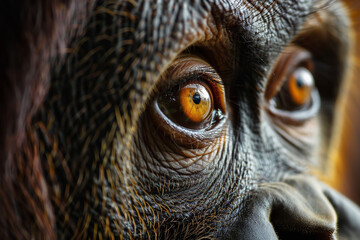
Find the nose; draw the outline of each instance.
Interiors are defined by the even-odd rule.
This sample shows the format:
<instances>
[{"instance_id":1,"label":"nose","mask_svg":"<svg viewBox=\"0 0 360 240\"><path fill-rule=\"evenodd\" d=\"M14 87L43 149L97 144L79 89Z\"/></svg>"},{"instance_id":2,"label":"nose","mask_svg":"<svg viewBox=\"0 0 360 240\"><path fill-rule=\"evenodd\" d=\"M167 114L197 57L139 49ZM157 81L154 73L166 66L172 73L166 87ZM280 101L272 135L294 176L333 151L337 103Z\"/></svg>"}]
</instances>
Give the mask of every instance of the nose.
<instances>
[{"instance_id":1,"label":"nose","mask_svg":"<svg viewBox=\"0 0 360 240\"><path fill-rule=\"evenodd\" d=\"M324 193L331 203L335 209L337 216L337 234L338 239L360 239L360 208L348 199L339 193L332 189L327 186L323 186Z\"/></svg>"},{"instance_id":2,"label":"nose","mask_svg":"<svg viewBox=\"0 0 360 240\"><path fill-rule=\"evenodd\" d=\"M288 179L282 182L261 184L257 190L249 195L244 205L245 207L238 220L232 228L230 234L224 239L250 239L254 240L273 239L324 239L335 239L335 233L337 222L337 216L334 208L324 193L323 186L314 179L303 176L296 176Z\"/></svg>"}]
</instances>

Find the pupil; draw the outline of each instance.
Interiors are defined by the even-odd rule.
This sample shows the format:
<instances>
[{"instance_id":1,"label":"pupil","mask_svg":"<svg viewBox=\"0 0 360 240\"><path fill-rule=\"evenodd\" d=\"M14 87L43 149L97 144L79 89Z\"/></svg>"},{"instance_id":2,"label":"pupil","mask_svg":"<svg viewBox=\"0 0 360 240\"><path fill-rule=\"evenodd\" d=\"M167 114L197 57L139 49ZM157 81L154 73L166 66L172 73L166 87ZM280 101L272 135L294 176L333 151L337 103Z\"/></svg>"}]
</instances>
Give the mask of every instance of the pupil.
<instances>
[{"instance_id":1,"label":"pupil","mask_svg":"<svg viewBox=\"0 0 360 240\"><path fill-rule=\"evenodd\" d=\"M200 94L199 93L195 93L193 96L193 101L195 104L199 104L201 100Z\"/></svg>"},{"instance_id":2,"label":"pupil","mask_svg":"<svg viewBox=\"0 0 360 240\"><path fill-rule=\"evenodd\" d=\"M296 80L296 84L298 88L302 88L304 86L304 82L302 78L300 77L299 76Z\"/></svg>"}]
</instances>

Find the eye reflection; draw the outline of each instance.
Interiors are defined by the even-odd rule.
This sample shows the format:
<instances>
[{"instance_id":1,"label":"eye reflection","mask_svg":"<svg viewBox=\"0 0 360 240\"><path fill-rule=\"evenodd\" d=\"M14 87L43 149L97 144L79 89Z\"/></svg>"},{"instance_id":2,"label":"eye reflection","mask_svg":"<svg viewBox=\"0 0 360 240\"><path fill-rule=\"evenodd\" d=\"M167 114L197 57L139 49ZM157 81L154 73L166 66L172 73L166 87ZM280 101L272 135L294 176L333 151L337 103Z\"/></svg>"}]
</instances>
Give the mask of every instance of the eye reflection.
<instances>
[{"instance_id":1,"label":"eye reflection","mask_svg":"<svg viewBox=\"0 0 360 240\"><path fill-rule=\"evenodd\" d=\"M292 100L298 105L302 105L306 103L310 100L312 90L314 89L314 80L313 76L309 70L303 67L300 67L294 72L290 78L288 85L289 85L289 90L292 97Z\"/></svg>"}]
</instances>

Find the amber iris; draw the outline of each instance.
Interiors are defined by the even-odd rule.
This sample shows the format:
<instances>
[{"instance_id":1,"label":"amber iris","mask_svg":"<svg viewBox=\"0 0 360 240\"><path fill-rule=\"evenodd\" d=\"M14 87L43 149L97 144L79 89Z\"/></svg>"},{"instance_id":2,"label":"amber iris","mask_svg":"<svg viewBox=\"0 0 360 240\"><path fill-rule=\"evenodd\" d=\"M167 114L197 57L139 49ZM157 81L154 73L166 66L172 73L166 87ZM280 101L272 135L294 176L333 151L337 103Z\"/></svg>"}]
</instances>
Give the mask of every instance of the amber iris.
<instances>
[{"instance_id":1,"label":"amber iris","mask_svg":"<svg viewBox=\"0 0 360 240\"><path fill-rule=\"evenodd\" d=\"M182 57L174 62L164 74L162 78L170 83L170 86L162 90L162 94L158 96L155 107L158 108L156 112L160 114L160 119L165 121L172 129L180 127L193 130L204 130L209 131L218 125L221 120L225 118L225 111L226 109L224 89L221 78L209 64L201 59L192 57ZM183 131L183 129L177 129L177 131Z\"/></svg>"},{"instance_id":2,"label":"amber iris","mask_svg":"<svg viewBox=\"0 0 360 240\"><path fill-rule=\"evenodd\" d=\"M179 97L181 106L183 111L189 120L193 122L201 122L205 120L213 109L213 102L212 98L211 91L204 86L196 83L192 83L187 85L183 86L179 93Z\"/></svg>"},{"instance_id":3,"label":"amber iris","mask_svg":"<svg viewBox=\"0 0 360 240\"><path fill-rule=\"evenodd\" d=\"M303 67L299 67L292 73L289 79L288 84L289 93L294 103L299 106L303 105L309 102L311 98L311 94L313 90L314 86L314 81L313 76L309 70Z\"/></svg>"}]
</instances>

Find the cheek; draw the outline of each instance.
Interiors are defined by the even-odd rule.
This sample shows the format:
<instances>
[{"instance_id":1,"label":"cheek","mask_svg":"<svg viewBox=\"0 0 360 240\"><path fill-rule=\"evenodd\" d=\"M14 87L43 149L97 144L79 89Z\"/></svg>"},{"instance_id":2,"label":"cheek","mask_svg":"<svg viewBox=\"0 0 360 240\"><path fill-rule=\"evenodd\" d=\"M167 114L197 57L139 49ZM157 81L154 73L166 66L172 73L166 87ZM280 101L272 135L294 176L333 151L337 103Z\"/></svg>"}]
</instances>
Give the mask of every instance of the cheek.
<instances>
[{"instance_id":1,"label":"cheek","mask_svg":"<svg viewBox=\"0 0 360 240\"><path fill-rule=\"evenodd\" d=\"M141 172L147 172L151 171L153 175L164 176L181 180L182 176L196 175L200 173L203 176L211 173L212 167L217 165L224 160L225 156L224 152L227 148L228 128L223 128L216 138L209 140L205 140L206 144L200 139L189 139L178 134L164 133L159 125L152 120L150 116L144 115L138 130L134 142L133 159Z\"/></svg>"}]
</instances>

